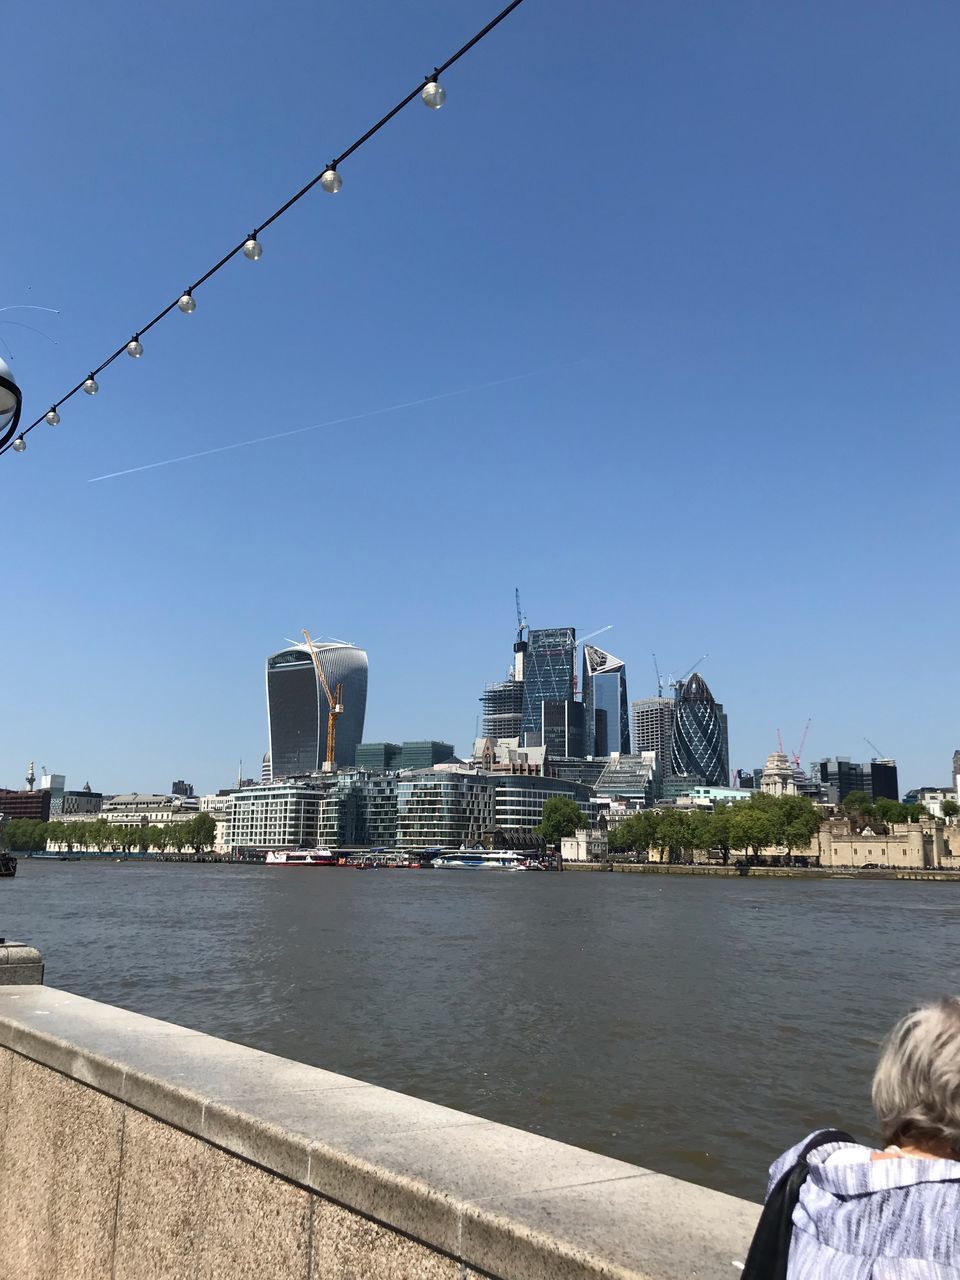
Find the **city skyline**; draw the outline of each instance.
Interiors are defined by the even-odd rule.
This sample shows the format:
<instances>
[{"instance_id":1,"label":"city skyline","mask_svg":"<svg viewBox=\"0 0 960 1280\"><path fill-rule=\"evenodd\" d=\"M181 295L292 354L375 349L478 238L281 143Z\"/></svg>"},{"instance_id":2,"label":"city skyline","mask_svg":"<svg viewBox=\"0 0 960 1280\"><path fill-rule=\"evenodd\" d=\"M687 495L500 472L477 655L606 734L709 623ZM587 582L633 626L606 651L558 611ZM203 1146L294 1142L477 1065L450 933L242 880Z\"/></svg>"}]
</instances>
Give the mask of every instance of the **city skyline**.
<instances>
[{"instance_id":1,"label":"city skyline","mask_svg":"<svg viewBox=\"0 0 960 1280\"><path fill-rule=\"evenodd\" d=\"M616 627L600 643L626 662L631 700L656 691L650 653L676 674L709 648L703 674L730 714L732 766L760 766L781 734L791 751L813 717L805 757L870 754L865 737L899 760L903 788L945 782L960 732L960 688L954 679L955 468L923 461L954 456L958 377L953 348L960 269L952 246L960 186L953 131L960 12L866 4L682 9L558 2L524 6L448 76L442 112L413 104L347 166L339 195L313 194L262 235L262 260L236 259L202 290L195 315L174 315L144 336L142 359L118 358L95 397L80 394L3 470L8 556L0 781L17 786L28 758L110 792L162 786L181 776L205 790L258 771L264 748L261 658L303 623L362 642L372 662L367 736L378 741L442 737L467 750L482 686L507 668L516 583L532 623ZM4 313L0 336L32 420L154 309L182 289L443 56L490 18L485 2L281 7L269 19L246 3L137 12L104 0L93 42L81 8L62 11L53 43L42 10L20 5L8 16L7 214L3 305L54 309ZM93 484L93 477L349 417L354 421ZM205 93L171 93L169 68L187 47ZM317 81L315 49L352 49ZM255 28L258 39L223 46L224 32Z\"/></svg>"}]
</instances>

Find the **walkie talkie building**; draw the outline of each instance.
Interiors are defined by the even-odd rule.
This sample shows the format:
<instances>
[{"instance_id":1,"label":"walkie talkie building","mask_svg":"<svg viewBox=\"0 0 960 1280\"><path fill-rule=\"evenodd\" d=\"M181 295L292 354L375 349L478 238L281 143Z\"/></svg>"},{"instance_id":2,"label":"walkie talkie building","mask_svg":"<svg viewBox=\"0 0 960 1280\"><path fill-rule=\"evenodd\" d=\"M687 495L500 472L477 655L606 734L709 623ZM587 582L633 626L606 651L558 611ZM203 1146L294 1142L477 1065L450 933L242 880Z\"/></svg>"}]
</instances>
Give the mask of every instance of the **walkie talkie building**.
<instances>
[{"instance_id":1,"label":"walkie talkie building","mask_svg":"<svg viewBox=\"0 0 960 1280\"><path fill-rule=\"evenodd\" d=\"M328 705L306 644L298 644L272 655L266 661L266 683L271 773L273 781L320 770L326 755ZM335 759L338 766L353 766L357 746L362 742L368 677L368 659L365 651L355 646L339 642L318 642L316 646L327 682L333 693L338 682L343 684L343 712L337 720Z\"/></svg>"}]
</instances>

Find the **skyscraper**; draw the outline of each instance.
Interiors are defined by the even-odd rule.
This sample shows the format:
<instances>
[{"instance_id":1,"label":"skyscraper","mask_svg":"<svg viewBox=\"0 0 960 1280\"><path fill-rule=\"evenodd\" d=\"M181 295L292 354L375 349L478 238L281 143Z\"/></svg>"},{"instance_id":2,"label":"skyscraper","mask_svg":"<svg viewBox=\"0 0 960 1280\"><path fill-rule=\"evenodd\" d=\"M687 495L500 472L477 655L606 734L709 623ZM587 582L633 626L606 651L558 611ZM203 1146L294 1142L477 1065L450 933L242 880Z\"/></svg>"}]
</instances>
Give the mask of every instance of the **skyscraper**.
<instances>
[{"instance_id":1,"label":"skyscraper","mask_svg":"<svg viewBox=\"0 0 960 1280\"><path fill-rule=\"evenodd\" d=\"M523 745L535 746L543 744L543 707L545 703L574 703L576 636L574 627L529 630L524 668L521 734ZM563 718L568 721L577 714L564 711ZM560 717L557 711L552 719Z\"/></svg>"},{"instance_id":2,"label":"skyscraper","mask_svg":"<svg viewBox=\"0 0 960 1280\"><path fill-rule=\"evenodd\" d=\"M630 754L630 728L625 667L622 661L592 645L584 644L582 689L585 712L585 754L603 758L614 752Z\"/></svg>"},{"instance_id":3,"label":"skyscraper","mask_svg":"<svg viewBox=\"0 0 960 1280\"><path fill-rule=\"evenodd\" d=\"M663 696L633 702L631 706L632 722L632 752L638 755L644 752L655 751L657 755L657 763L662 777L669 776L672 762L675 714L675 703L673 698Z\"/></svg>"},{"instance_id":4,"label":"skyscraper","mask_svg":"<svg viewBox=\"0 0 960 1280\"><path fill-rule=\"evenodd\" d=\"M700 785L725 787L729 785L729 755L727 719L721 704L717 703L702 676L695 672L688 680L676 682L675 691L675 715L670 774L675 778L681 778Z\"/></svg>"},{"instance_id":5,"label":"skyscraper","mask_svg":"<svg viewBox=\"0 0 960 1280\"><path fill-rule=\"evenodd\" d=\"M321 769L326 753L328 706L306 644L296 644L269 657L266 663L266 682L271 772L273 782L295 775L310 773ZM368 678L368 659L365 651L349 643L316 643L326 680L332 691L339 682L343 684L343 712L337 720L335 759L339 766L353 765L357 746L362 741Z\"/></svg>"}]
</instances>

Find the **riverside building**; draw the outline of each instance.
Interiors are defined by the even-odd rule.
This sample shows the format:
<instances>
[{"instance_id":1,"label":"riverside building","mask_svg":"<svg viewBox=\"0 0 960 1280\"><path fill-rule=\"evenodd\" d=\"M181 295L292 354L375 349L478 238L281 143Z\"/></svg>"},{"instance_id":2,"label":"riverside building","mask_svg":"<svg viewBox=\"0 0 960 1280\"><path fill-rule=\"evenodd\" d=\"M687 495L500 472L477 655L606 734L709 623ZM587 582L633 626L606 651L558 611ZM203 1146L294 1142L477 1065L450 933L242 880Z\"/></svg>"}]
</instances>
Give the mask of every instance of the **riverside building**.
<instances>
[{"instance_id":1,"label":"riverside building","mask_svg":"<svg viewBox=\"0 0 960 1280\"><path fill-rule=\"evenodd\" d=\"M478 843L484 832L495 825L495 805L496 779L490 775L441 769L419 771L397 776L397 843L400 848L423 849L440 848L453 849Z\"/></svg>"},{"instance_id":2,"label":"riverside building","mask_svg":"<svg viewBox=\"0 0 960 1280\"><path fill-rule=\"evenodd\" d=\"M327 742L328 705L306 644L298 644L272 655L266 661L266 683L269 735L270 780L275 782L320 770L325 758ZM353 645L339 642L316 644L327 683L333 692L338 682L343 684L343 712L337 719L335 759L339 766L352 766L363 734L368 680L368 659L365 651Z\"/></svg>"}]
</instances>

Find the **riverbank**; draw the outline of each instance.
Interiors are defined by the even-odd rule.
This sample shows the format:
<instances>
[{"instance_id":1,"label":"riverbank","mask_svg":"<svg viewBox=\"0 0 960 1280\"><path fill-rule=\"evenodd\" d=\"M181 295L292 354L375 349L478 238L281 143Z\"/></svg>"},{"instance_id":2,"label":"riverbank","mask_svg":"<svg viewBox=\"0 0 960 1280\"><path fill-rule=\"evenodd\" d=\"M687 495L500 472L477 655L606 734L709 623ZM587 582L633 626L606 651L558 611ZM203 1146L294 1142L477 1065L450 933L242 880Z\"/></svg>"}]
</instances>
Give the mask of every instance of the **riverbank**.
<instances>
[{"instance_id":1,"label":"riverbank","mask_svg":"<svg viewBox=\"0 0 960 1280\"><path fill-rule=\"evenodd\" d=\"M735 878L790 878L807 880L824 879L901 881L948 881L960 885L960 872L937 870L892 870L884 869L752 866L745 867L697 864L623 863L571 862L564 863L564 871L601 872L613 872L633 874Z\"/></svg>"}]
</instances>

